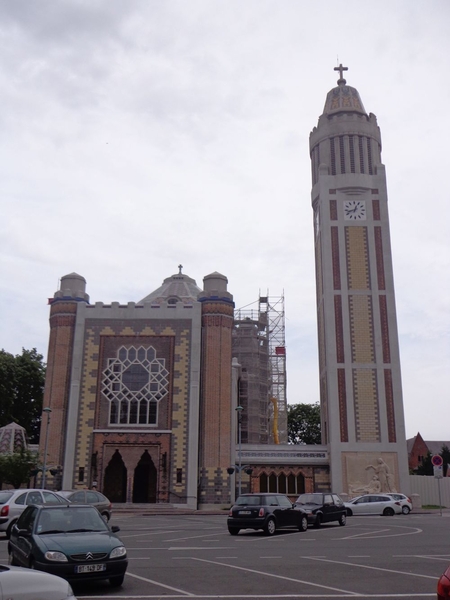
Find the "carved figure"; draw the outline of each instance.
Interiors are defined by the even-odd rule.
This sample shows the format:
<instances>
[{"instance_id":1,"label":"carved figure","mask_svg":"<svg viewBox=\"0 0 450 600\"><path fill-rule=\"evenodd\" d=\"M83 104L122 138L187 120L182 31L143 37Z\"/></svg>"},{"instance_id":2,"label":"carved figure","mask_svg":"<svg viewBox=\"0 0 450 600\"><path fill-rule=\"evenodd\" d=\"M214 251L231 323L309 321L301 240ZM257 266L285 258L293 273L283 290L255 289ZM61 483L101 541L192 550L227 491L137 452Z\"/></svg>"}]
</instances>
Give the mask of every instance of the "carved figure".
<instances>
[{"instance_id":1,"label":"carved figure","mask_svg":"<svg viewBox=\"0 0 450 600\"><path fill-rule=\"evenodd\" d=\"M377 493L381 491L381 485L377 475L373 475L372 480L366 485L357 485L359 484L349 486L351 495L353 494Z\"/></svg>"},{"instance_id":2,"label":"carved figure","mask_svg":"<svg viewBox=\"0 0 450 600\"><path fill-rule=\"evenodd\" d=\"M376 465L370 465L366 467L366 470L370 469L374 469L375 473L378 477L381 488L379 491L388 493L396 491L392 481L392 474L391 474L388 466L380 456L377 460Z\"/></svg>"}]
</instances>

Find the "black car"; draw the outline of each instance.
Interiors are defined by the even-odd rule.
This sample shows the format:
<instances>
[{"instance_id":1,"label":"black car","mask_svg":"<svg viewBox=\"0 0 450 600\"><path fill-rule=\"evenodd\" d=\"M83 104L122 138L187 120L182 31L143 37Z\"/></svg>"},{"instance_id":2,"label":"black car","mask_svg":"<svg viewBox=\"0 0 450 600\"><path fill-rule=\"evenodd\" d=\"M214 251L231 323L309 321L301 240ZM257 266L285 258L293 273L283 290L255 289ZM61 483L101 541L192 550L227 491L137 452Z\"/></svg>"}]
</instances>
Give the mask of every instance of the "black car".
<instances>
[{"instance_id":1,"label":"black car","mask_svg":"<svg viewBox=\"0 0 450 600\"><path fill-rule=\"evenodd\" d=\"M306 493L300 495L296 502L297 505L306 511L309 525L310 524L317 528L323 523L337 521L342 526L346 525L347 510L342 499L337 494L329 493Z\"/></svg>"},{"instance_id":2,"label":"black car","mask_svg":"<svg viewBox=\"0 0 450 600\"><path fill-rule=\"evenodd\" d=\"M228 530L231 535L237 535L241 529L252 529L254 530L263 529L266 535L274 535L277 529L281 528L292 527L296 528L300 531L306 531L308 525L306 512L301 508L291 502L287 496L282 494L268 493L256 493L252 494L244 494L238 497L235 503L230 510L227 522Z\"/></svg>"},{"instance_id":3,"label":"black car","mask_svg":"<svg viewBox=\"0 0 450 600\"><path fill-rule=\"evenodd\" d=\"M122 585L127 567L127 552L122 542L115 534L120 528L108 526L94 506L68 504L60 506L44 506L30 505L25 509L12 529L8 547L11 565L26 567L43 571L59 576L71 582L108 579L113 588Z\"/></svg>"}]
</instances>

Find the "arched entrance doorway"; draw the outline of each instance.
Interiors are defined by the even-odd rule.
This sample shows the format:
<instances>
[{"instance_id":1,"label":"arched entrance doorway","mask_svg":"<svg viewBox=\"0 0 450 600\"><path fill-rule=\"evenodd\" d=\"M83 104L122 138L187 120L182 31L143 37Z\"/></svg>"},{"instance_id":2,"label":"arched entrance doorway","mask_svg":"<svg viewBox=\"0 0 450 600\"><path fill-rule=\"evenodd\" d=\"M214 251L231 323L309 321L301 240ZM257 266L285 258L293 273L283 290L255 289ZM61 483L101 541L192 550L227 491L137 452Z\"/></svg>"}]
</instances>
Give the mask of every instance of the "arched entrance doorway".
<instances>
[{"instance_id":1,"label":"arched entrance doorway","mask_svg":"<svg viewBox=\"0 0 450 600\"><path fill-rule=\"evenodd\" d=\"M103 492L111 502L122 503L126 502L127 474L127 470L119 450L116 450L108 464L105 470Z\"/></svg>"},{"instance_id":2,"label":"arched entrance doorway","mask_svg":"<svg viewBox=\"0 0 450 600\"><path fill-rule=\"evenodd\" d=\"M147 450L144 451L134 471L133 490L133 503L156 503L157 499L157 470Z\"/></svg>"}]
</instances>

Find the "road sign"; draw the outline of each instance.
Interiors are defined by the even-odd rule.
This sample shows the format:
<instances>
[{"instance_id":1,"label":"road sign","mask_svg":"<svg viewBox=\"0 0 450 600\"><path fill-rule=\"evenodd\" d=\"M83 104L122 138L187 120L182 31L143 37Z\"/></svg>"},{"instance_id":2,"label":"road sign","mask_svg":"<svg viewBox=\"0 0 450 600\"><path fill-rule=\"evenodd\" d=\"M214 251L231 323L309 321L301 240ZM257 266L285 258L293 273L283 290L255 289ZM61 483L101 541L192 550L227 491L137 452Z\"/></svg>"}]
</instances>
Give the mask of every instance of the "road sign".
<instances>
[{"instance_id":1,"label":"road sign","mask_svg":"<svg viewBox=\"0 0 450 600\"><path fill-rule=\"evenodd\" d=\"M433 455L431 459L431 461L434 467L439 467L443 465L443 460L442 456L438 455Z\"/></svg>"},{"instance_id":2,"label":"road sign","mask_svg":"<svg viewBox=\"0 0 450 600\"><path fill-rule=\"evenodd\" d=\"M434 477L438 479L444 478L443 477L443 467L441 466L435 466L433 467Z\"/></svg>"}]
</instances>

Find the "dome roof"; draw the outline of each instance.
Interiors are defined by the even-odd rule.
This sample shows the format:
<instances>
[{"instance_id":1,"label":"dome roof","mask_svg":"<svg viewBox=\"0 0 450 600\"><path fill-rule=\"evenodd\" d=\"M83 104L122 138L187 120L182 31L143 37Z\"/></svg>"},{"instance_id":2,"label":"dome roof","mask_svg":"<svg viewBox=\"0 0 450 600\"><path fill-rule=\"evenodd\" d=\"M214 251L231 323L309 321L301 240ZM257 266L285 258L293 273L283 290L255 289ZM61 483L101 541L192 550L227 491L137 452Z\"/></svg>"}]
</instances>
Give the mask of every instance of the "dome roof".
<instances>
[{"instance_id":1,"label":"dome roof","mask_svg":"<svg viewBox=\"0 0 450 600\"><path fill-rule=\"evenodd\" d=\"M323 114L330 115L343 112L347 113L354 112L361 114L367 114L365 110L358 91L352 87L344 84L340 84L329 92L328 92L323 112Z\"/></svg>"},{"instance_id":2,"label":"dome roof","mask_svg":"<svg viewBox=\"0 0 450 600\"><path fill-rule=\"evenodd\" d=\"M337 82L339 85L328 92L323 112L324 115L330 116L334 114L345 112L345 113L354 112L365 115L367 114L365 110L358 91L353 87L346 85L346 81L343 77L343 71L348 69L341 65L335 68L335 70L340 72L340 77Z\"/></svg>"},{"instance_id":3,"label":"dome roof","mask_svg":"<svg viewBox=\"0 0 450 600\"><path fill-rule=\"evenodd\" d=\"M185 303L188 302L197 301L198 295L202 291L196 284L195 280L186 275L181 272L182 266L179 266L179 273L173 275L165 279L159 288L142 299L138 304L143 304L148 302L157 303L166 302L168 299L179 300Z\"/></svg>"}]
</instances>

